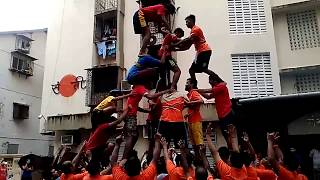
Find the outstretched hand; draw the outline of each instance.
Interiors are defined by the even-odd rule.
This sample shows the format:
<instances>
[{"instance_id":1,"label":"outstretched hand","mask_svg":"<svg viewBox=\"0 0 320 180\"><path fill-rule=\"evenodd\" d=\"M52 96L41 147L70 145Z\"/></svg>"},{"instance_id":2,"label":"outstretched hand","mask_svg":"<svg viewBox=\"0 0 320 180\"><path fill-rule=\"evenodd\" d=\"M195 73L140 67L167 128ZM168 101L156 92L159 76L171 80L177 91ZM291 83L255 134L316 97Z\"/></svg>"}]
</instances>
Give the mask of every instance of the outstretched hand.
<instances>
[{"instance_id":1,"label":"outstretched hand","mask_svg":"<svg viewBox=\"0 0 320 180\"><path fill-rule=\"evenodd\" d=\"M250 142L249 137L247 133L248 132L243 132L243 134L242 138L244 142L249 143Z\"/></svg>"},{"instance_id":2,"label":"outstretched hand","mask_svg":"<svg viewBox=\"0 0 320 180\"><path fill-rule=\"evenodd\" d=\"M273 132L271 133L267 133L267 139L273 143L274 144L277 142L280 137L278 132Z\"/></svg>"},{"instance_id":3,"label":"outstretched hand","mask_svg":"<svg viewBox=\"0 0 320 180\"><path fill-rule=\"evenodd\" d=\"M160 142L163 147L163 148L167 148L168 145L166 140L163 136L160 140Z\"/></svg>"}]
</instances>

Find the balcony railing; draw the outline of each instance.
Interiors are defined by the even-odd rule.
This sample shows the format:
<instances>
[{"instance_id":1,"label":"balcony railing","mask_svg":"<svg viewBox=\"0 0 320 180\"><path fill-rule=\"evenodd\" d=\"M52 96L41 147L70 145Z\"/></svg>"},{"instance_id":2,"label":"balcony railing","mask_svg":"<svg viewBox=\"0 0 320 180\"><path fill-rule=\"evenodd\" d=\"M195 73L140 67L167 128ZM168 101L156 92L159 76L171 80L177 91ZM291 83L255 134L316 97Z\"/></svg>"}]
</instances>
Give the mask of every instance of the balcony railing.
<instances>
[{"instance_id":1,"label":"balcony railing","mask_svg":"<svg viewBox=\"0 0 320 180\"><path fill-rule=\"evenodd\" d=\"M97 14L102 13L107 11L116 10L118 6L118 0L95 0L95 14Z\"/></svg>"}]
</instances>

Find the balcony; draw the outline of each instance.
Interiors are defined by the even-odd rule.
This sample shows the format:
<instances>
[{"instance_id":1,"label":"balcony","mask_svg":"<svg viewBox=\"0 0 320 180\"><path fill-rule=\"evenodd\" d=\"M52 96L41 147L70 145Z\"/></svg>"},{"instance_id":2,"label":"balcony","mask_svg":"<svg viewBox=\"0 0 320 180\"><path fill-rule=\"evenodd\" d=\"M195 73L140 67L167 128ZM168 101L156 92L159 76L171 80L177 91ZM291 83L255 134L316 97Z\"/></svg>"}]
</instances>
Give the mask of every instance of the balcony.
<instances>
[{"instance_id":1,"label":"balcony","mask_svg":"<svg viewBox=\"0 0 320 180\"><path fill-rule=\"evenodd\" d=\"M273 11L277 11L286 10L290 8L290 10L294 9L298 9L305 8L313 7L320 4L320 1L316 0L271 0L271 6Z\"/></svg>"},{"instance_id":2,"label":"balcony","mask_svg":"<svg viewBox=\"0 0 320 180\"><path fill-rule=\"evenodd\" d=\"M87 70L87 83L86 102L86 106L92 107L98 105L99 102L108 95L111 90L115 89L119 89L121 88L121 84L123 77L123 70L121 67L117 66L101 66L99 67L94 67L89 69L85 69Z\"/></svg>"},{"instance_id":3,"label":"balcony","mask_svg":"<svg viewBox=\"0 0 320 180\"><path fill-rule=\"evenodd\" d=\"M118 0L95 0L95 12L96 16L98 14L105 13L105 12L117 10L118 4Z\"/></svg>"}]
</instances>

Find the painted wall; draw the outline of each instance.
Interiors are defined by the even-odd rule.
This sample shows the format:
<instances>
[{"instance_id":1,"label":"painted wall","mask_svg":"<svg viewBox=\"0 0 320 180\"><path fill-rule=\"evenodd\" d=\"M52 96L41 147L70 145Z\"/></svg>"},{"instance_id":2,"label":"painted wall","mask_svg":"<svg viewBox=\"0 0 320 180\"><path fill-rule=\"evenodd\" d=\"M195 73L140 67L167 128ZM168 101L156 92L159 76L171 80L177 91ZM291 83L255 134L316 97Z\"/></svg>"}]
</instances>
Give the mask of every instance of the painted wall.
<instances>
[{"instance_id":1,"label":"painted wall","mask_svg":"<svg viewBox=\"0 0 320 180\"><path fill-rule=\"evenodd\" d=\"M19 154L23 154L32 153L40 155L48 155L49 145L52 145L52 139L46 136L39 135L39 122L38 115L40 114L41 106L42 86L45 60L44 55L46 47L46 41L47 33L44 31L37 31L37 32L25 34L34 40L31 45L30 56L37 58L38 60L34 62L34 75L27 78L23 75L9 71L11 59L11 52L15 50L15 44L16 38L15 34L4 34L0 35L0 129L1 127L0 136L0 154L4 154L7 153L7 147L8 143L13 144L19 144ZM13 120L13 102L29 105L29 119L21 120Z\"/></svg>"},{"instance_id":2,"label":"painted wall","mask_svg":"<svg viewBox=\"0 0 320 180\"><path fill-rule=\"evenodd\" d=\"M306 10L306 8L302 6L301 5L300 9L295 9L294 11L290 11L290 8L289 10L280 12L273 15L274 25L275 37L278 56L279 66L280 69L294 68L299 67L319 65L320 63L319 59L320 53L320 47L302 49L298 50L291 50L290 43L289 35L288 31L287 16L286 16L288 12L297 12ZM320 28L320 8L316 9L319 28Z\"/></svg>"},{"instance_id":3,"label":"painted wall","mask_svg":"<svg viewBox=\"0 0 320 180\"><path fill-rule=\"evenodd\" d=\"M271 3L272 7L287 5L291 4L304 2L307 1L311 1L309 0L271 0Z\"/></svg>"},{"instance_id":4,"label":"painted wall","mask_svg":"<svg viewBox=\"0 0 320 180\"><path fill-rule=\"evenodd\" d=\"M227 1L223 0L212 1L210 0L202 0L196 7L193 0L176 0L176 7L180 7L175 17L176 27L182 27L185 31L186 37L191 32L185 25L185 17L190 14L196 15L197 19L196 24L202 28L205 34L207 41L213 50L211 61L209 67L211 69L221 76L228 84L231 95L233 97L233 84L231 58L231 54L238 53L251 53L270 52L272 65L275 94L280 94L280 84L278 70L278 66L276 50L272 20L271 7L268 0L265 1L265 7L267 23L267 32L262 34L238 35L231 35L229 32ZM127 69L131 67L137 59L137 55L139 50L139 36L134 34L132 23L132 17L138 6L135 1L126 1L124 25L125 32L124 35L124 45L125 50L124 58L125 66ZM187 51L177 53L177 58L178 64L182 72L178 86L178 90L184 91L185 80L189 77L188 70L195 56L194 46ZM203 74L198 74L197 77L199 84L199 88L207 88L209 87L207 75Z\"/></svg>"},{"instance_id":5,"label":"painted wall","mask_svg":"<svg viewBox=\"0 0 320 180\"><path fill-rule=\"evenodd\" d=\"M94 9L95 1L89 0L58 0L51 2L51 16L48 33L45 70L44 78L43 95L41 112L45 117L50 116L56 116L59 114L76 114L89 112L89 108L85 106L85 101L86 89L78 89L76 93L72 96L67 98L53 93L51 86L61 80L65 75L70 74L77 76L83 76L86 80L87 73L85 69L92 67L93 49L94 51L93 42L94 20ZM41 123L41 129L43 128L44 120Z\"/></svg>"}]
</instances>

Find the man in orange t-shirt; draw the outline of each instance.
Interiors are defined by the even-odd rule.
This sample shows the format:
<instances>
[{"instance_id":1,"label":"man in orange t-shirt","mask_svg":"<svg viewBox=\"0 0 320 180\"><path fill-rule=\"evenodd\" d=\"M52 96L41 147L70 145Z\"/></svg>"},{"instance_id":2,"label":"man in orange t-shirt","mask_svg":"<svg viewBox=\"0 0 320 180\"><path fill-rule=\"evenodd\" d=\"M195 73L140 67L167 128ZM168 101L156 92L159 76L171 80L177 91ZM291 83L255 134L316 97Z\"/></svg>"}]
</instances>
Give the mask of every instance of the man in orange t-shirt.
<instances>
[{"instance_id":1,"label":"man in orange t-shirt","mask_svg":"<svg viewBox=\"0 0 320 180\"><path fill-rule=\"evenodd\" d=\"M161 137L158 133L155 137L155 147L153 153L153 158L150 164L145 170L141 171L141 163L138 157L137 156L137 152L133 150L132 150L128 159L124 159L125 163L124 168L120 166L117 162L119 150L120 149L121 139L117 138L116 143L116 145L113 151L112 155L110 159L110 162L112 169L113 180L154 180L157 174L157 169L156 165L160 155L160 139Z\"/></svg>"},{"instance_id":2,"label":"man in orange t-shirt","mask_svg":"<svg viewBox=\"0 0 320 180\"><path fill-rule=\"evenodd\" d=\"M194 148L197 160L203 161L202 160L202 154L204 158L205 157L205 151L203 137L202 121L202 117L200 111L200 107L203 102L204 102L200 94L196 91L193 89L197 89L197 80L190 78L188 78L185 87L186 92L187 90L188 92L187 97L189 98L190 102L187 103L188 109L188 115L187 113L190 136L190 137L193 147ZM204 152L200 152L201 148Z\"/></svg>"},{"instance_id":3,"label":"man in orange t-shirt","mask_svg":"<svg viewBox=\"0 0 320 180\"><path fill-rule=\"evenodd\" d=\"M272 132L274 133L269 133L267 134L268 148L268 158L272 162L273 169L278 175L278 180L307 180L306 176L302 175L297 172L299 165L299 163L296 157L290 152L284 155L283 161L286 166L285 168L276 158L277 157L281 157L282 153L283 154L277 143L278 142L277 140L281 137L277 135L279 134ZM274 150L277 149L276 151Z\"/></svg>"},{"instance_id":4,"label":"man in orange t-shirt","mask_svg":"<svg viewBox=\"0 0 320 180\"><path fill-rule=\"evenodd\" d=\"M231 140L232 146L233 148L231 153L230 160L231 166L227 164L222 160L216 147L213 143L212 140L211 135L212 131L210 125L209 125L206 132L206 137L209 149L214 159L216 164L216 168L217 168L222 180L247 180L248 176L247 177L247 172L245 166L243 165L243 161L238 148L237 143L237 137L236 132L235 130L231 131L234 128L229 128L230 138L235 140Z\"/></svg>"},{"instance_id":5,"label":"man in orange t-shirt","mask_svg":"<svg viewBox=\"0 0 320 180\"><path fill-rule=\"evenodd\" d=\"M192 44L194 44L196 52L196 57L189 70L190 77L193 79L197 79L195 73L201 73L203 72L209 75L215 74L214 72L208 69L210 59L212 52L212 51L205 38L202 29L198 26L195 25L196 19L195 15L190 15L185 18L186 22L186 26L191 29L191 33L189 37L181 41L174 45L174 49L175 47L177 51L182 51L186 50L190 48Z\"/></svg>"},{"instance_id":6,"label":"man in orange t-shirt","mask_svg":"<svg viewBox=\"0 0 320 180\"><path fill-rule=\"evenodd\" d=\"M184 108L185 104L185 102L189 101L188 97L180 92L175 91L175 92L164 94L160 99L162 106L162 113L160 118L159 133L164 137L165 137L168 142L174 141L175 145L179 146L178 145L178 141L183 140L187 145L187 126L184 119L182 112Z\"/></svg>"}]
</instances>

